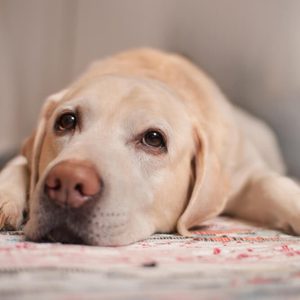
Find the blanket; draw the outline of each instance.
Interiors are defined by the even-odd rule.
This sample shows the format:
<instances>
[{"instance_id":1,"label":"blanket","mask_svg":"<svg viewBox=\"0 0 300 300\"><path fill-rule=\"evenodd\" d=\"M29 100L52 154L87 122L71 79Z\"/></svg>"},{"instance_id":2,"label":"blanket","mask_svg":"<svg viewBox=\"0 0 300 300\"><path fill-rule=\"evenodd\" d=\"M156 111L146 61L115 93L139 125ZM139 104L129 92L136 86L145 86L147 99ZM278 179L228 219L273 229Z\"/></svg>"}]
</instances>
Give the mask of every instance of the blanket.
<instances>
[{"instance_id":1,"label":"blanket","mask_svg":"<svg viewBox=\"0 0 300 300\"><path fill-rule=\"evenodd\" d=\"M21 231L0 231L0 299L112 299L157 299L162 300L187 299L300 299L300 238L225 217L218 217L206 223L194 232L193 237L184 237L174 234L156 234L145 240L124 247L100 247L80 245L67 245L56 243L35 243L27 241Z\"/></svg>"}]
</instances>

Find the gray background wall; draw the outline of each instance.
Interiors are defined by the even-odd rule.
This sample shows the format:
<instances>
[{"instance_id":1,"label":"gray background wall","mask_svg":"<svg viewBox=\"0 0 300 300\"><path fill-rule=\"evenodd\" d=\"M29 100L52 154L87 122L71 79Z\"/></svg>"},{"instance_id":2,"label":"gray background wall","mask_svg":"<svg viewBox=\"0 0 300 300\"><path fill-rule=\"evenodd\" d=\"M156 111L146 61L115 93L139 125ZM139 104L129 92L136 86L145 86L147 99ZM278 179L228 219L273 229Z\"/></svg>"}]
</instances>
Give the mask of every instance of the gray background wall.
<instances>
[{"instance_id":1,"label":"gray background wall","mask_svg":"<svg viewBox=\"0 0 300 300\"><path fill-rule=\"evenodd\" d=\"M219 84L225 93L231 100L268 121L279 135L282 148L291 173L300 177L300 123L298 114L300 113L300 1L292 0L143 0L0 0L0 154L16 146L34 127L40 106L46 96L61 89L76 77L93 60L123 49L145 45L179 52L187 55L209 73Z\"/></svg>"}]
</instances>

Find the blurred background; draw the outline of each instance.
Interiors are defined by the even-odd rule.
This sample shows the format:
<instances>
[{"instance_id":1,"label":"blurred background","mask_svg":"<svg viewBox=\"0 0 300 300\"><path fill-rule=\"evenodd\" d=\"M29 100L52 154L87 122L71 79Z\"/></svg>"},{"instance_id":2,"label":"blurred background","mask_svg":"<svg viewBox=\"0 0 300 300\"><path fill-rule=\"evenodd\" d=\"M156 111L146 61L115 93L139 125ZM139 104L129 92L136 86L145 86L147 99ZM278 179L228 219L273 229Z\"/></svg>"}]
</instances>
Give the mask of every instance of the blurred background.
<instances>
[{"instance_id":1,"label":"blurred background","mask_svg":"<svg viewBox=\"0 0 300 300\"><path fill-rule=\"evenodd\" d=\"M300 0L253 0L249 1L233 0L63 0L0 0L0 157L15 149L35 126L40 107L46 96L63 88L78 76L90 62L124 49L142 46L156 47L181 53L187 56L200 66L216 80L230 100L265 120L274 128L280 139L280 143L291 174L300 176L300 21Z\"/></svg>"}]
</instances>

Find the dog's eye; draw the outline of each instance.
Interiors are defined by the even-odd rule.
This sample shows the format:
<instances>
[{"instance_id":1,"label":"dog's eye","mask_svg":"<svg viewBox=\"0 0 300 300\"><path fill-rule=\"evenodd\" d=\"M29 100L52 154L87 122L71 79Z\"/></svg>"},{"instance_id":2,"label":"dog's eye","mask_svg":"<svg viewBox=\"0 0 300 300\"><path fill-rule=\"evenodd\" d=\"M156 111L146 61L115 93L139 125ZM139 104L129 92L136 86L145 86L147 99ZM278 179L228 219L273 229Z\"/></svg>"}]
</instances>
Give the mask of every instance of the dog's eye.
<instances>
[{"instance_id":1,"label":"dog's eye","mask_svg":"<svg viewBox=\"0 0 300 300\"><path fill-rule=\"evenodd\" d=\"M55 130L59 132L61 132L70 131L75 129L77 124L77 118L76 114L71 112L69 112L62 114L56 121L55 126Z\"/></svg>"},{"instance_id":2,"label":"dog's eye","mask_svg":"<svg viewBox=\"0 0 300 300\"><path fill-rule=\"evenodd\" d=\"M160 132L156 131L147 131L143 137L142 142L144 145L153 147L158 148L164 148L166 147L166 143L164 138L162 134Z\"/></svg>"}]
</instances>

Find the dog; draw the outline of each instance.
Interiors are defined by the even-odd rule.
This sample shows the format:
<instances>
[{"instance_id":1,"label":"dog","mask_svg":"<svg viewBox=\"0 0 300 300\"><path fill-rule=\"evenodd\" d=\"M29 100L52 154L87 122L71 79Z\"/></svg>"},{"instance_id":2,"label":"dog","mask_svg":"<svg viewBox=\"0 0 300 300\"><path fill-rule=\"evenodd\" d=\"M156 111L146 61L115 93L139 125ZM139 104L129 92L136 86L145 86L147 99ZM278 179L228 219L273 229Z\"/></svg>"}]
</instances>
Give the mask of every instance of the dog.
<instances>
[{"instance_id":1,"label":"dog","mask_svg":"<svg viewBox=\"0 0 300 300\"><path fill-rule=\"evenodd\" d=\"M76 81L63 91L49 97L44 103L35 133L26 140L19 155L7 164L0 174L0 227L17 229L24 221L24 210L28 216L24 228L25 236L32 241L51 240L67 243L79 243L103 246L117 246L129 244L146 238L155 233L177 232L185 236L191 236L193 228L220 214L224 214L260 223L266 226L300 236L300 189L296 182L286 176L286 169L274 134L265 123L231 104L212 80L184 57L152 49L143 48L123 52L95 63Z\"/></svg>"}]
</instances>

